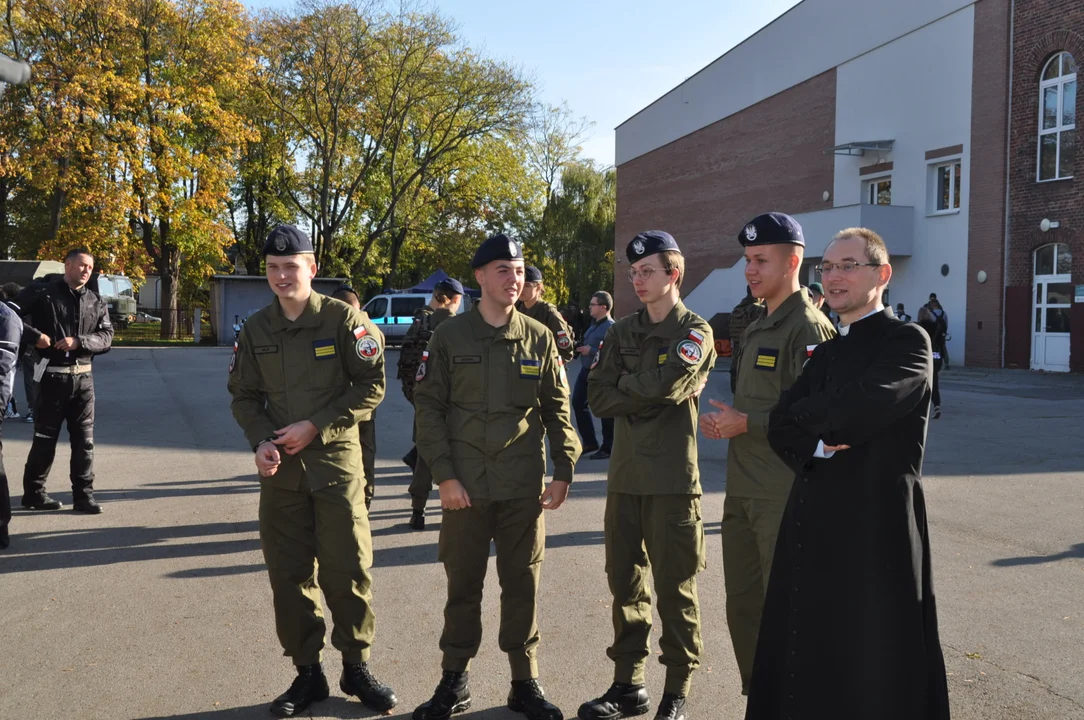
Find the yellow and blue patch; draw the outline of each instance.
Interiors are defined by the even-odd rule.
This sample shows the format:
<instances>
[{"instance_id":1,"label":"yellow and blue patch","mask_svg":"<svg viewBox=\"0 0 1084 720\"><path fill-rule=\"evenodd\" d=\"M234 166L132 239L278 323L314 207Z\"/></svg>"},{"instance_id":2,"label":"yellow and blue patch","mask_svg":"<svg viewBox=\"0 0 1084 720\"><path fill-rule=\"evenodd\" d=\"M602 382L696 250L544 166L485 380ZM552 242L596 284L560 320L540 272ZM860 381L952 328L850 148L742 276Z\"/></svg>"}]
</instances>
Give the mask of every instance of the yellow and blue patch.
<instances>
[{"instance_id":1,"label":"yellow and blue patch","mask_svg":"<svg viewBox=\"0 0 1084 720\"><path fill-rule=\"evenodd\" d=\"M779 350L772 348L758 348L756 356L755 366L757 370L768 371L774 371L777 366L779 354Z\"/></svg>"},{"instance_id":2,"label":"yellow and blue patch","mask_svg":"<svg viewBox=\"0 0 1084 720\"><path fill-rule=\"evenodd\" d=\"M520 362L520 378L540 378L541 364L539 360L522 359Z\"/></svg>"},{"instance_id":3,"label":"yellow and blue patch","mask_svg":"<svg viewBox=\"0 0 1084 720\"><path fill-rule=\"evenodd\" d=\"M668 359L668 347L662 347L658 352L658 357L657 366L664 366Z\"/></svg>"},{"instance_id":4,"label":"yellow and blue patch","mask_svg":"<svg viewBox=\"0 0 1084 720\"><path fill-rule=\"evenodd\" d=\"M313 348L315 357L320 360L332 358L336 356L335 339L313 340Z\"/></svg>"}]
</instances>

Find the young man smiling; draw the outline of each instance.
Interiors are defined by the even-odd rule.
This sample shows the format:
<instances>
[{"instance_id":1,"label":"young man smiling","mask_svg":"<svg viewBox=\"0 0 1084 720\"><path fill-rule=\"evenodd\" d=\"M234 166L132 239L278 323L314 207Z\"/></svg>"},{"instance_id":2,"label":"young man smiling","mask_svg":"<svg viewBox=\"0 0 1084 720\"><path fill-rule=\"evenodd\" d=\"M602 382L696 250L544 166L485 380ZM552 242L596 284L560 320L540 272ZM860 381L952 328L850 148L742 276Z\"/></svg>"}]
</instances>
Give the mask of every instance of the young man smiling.
<instances>
[{"instance_id":1,"label":"young man smiling","mask_svg":"<svg viewBox=\"0 0 1084 720\"><path fill-rule=\"evenodd\" d=\"M660 661L666 668L664 691L655 718L677 720L687 717L686 701L702 650L696 576L706 565L701 509L696 430L698 397L716 360L711 327L700 317L686 308L679 298L685 261L674 238L664 231L646 231L628 243L629 279L644 308L616 322L608 331L588 378L588 400L593 415L616 419L614 443L608 470L604 528L607 577L613 598L614 641L606 652L615 665L613 685L600 697L583 704L577 713L582 720L612 720L646 713L651 705L645 685L646 661L650 654L651 614L648 574L651 570L662 628Z\"/></svg>"}]
</instances>

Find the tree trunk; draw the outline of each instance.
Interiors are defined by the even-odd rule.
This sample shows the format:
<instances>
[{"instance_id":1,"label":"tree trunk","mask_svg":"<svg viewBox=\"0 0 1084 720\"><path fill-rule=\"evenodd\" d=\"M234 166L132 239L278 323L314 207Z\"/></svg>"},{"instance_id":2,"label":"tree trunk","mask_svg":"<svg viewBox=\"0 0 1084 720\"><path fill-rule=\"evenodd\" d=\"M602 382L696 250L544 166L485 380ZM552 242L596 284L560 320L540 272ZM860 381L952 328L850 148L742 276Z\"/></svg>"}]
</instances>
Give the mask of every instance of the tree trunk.
<instances>
[{"instance_id":1,"label":"tree trunk","mask_svg":"<svg viewBox=\"0 0 1084 720\"><path fill-rule=\"evenodd\" d=\"M385 278L383 291L386 292L392 289L392 284L396 277L401 250L406 238L407 233L406 228L402 228L394 233L391 240L391 249L390 268L389 272Z\"/></svg>"},{"instance_id":2,"label":"tree trunk","mask_svg":"<svg viewBox=\"0 0 1084 720\"><path fill-rule=\"evenodd\" d=\"M168 220L159 220L159 255L156 263L161 285L161 308L162 318L160 338L164 340L177 338L177 318L179 275L179 264L180 256L179 249L171 243L170 225Z\"/></svg>"}]
</instances>

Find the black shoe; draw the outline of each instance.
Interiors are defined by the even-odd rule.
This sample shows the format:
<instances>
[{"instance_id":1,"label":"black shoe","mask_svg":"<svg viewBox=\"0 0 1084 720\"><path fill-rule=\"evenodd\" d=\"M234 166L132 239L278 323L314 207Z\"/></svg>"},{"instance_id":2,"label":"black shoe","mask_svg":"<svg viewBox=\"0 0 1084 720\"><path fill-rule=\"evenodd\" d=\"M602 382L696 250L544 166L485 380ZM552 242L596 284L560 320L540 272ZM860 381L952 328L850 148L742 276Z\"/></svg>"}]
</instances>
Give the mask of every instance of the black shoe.
<instances>
[{"instance_id":1,"label":"black shoe","mask_svg":"<svg viewBox=\"0 0 1084 720\"><path fill-rule=\"evenodd\" d=\"M596 452L590 455L588 459L596 460L609 459L611 455L610 451L601 449Z\"/></svg>"},{"instance_id":2,"label":"black shoe","mask_svg":"<svg viewBox=\"0 0 1084 720\"><path fill-rule=\"evenodd\" d=\"M589 453L592 453L599 450L599 445L594 445L590 446L581 448L581 456L585 455Z\"/></svg>"},{"instance_id":3,"label":"black shoe","mask_svg":"<svg viewBox=\"0 0 1084 720\"><path fill-rule=\"evenodd\" d=\"M444 671L442 678L430 700L417 707L412 714L413 720L447 720L454 714L461 713L471 708L472 701L467 672Z\"/></svg>"},{"instance_id":4,"label":"black shoe","mask_svg":"<svg viewBox=\"0 0 1084 720\"><path fill-rule=\"evenodd\" d=\"M664 693L654 720L685 720L687 716L686 713L686 697L677 695L670 693Z\"/></svg>"},{"instance_id":5,"label":"black shoe","mask_svg":"<svg viewBox=\"0 0 1084 720\"><path fill-rule=\"evenodd\" d=\"M418 454L416 446L415 446L402 458L402 462L410 468L413 473L416 469Z\"/></svg>"},{"instance_id":6,"label":"black shoe","mask_svg":"<svg viewBox=\"0 0 1084 720\"><path fill-rule=\"evenodd\" d=\"M340 680L340 688L345 694L358 697L367 708L376 712L385 712L397 706L397 697L391 688L379 682L373 675L369 669L367 663L351 664L343 662L343 674Z\"/></svg>"},{"instance_id":7,"label":"black shoe","mask_svg":"<svg viewBox=\"0 0 1084 720\"><path fill-rule=\"evenodd\" d=\"M941 410L939 406L935 406L933 412L932 419L939 419L941 416Z\"/></svg>"},{"instance_id":8,"label":"black shoe","mask_svg":"<svg viewBox=\"0 0 1084 720\"><path fill-rule=\"evenodd\" d=\"M414 510L408 525L415 530L425 530L425 516L423 511Z\"/></svg>"},{"instance_id":9,"label":"black shoe","mask_svg":"<svg viewBox=\"0 0 1084 720\"><path fill-rule=\"evenodd\" d=\"M52 498L45 491L34 495L24 495L22 499L22 507L26 509L38 511L49 511L58 510L64 507L62 503Z\"/></svg>"},{"instance_id":10,"label":"black shoe","mask_svg":"<svg viewBox=\"0 0 1084 720\"><path fill-rule=\"evenodd\" d=\"M296 667L298 675L286 692L275 699L270 707L271 713L279 717L294 717L304 712L312 703L324 700L329 697L329 689L327 679L319 664Z\"/></svg>"},{"instance_id":11,"label":"black shoe","mask_svg":"<svg viewBox=\"0 0 1084 720\"><path fill-rule=\"evenodd\" d=\"M615 682L602 697L587 702L580 706L578 713L579 720L614 720L646 714L650 709L650 701L648 693L644 685L640 684L630 684Z\"/></svg>"},{"instance_id":12,"label":"black shoe","mask_svg":"<svg viewBox=\"0 0 1084 720\"><path fill-rule=\"evenodd\" d=\"M545 699L543 689L536 679L531 679L522 681L512 681L507 706L511 711L523 713L530 720L563 720L564 716L560 709Z\"/></svg>"},{"instance_id":13,"label":"black shoe","mask_svg":"<svg viewBox=\"0 0 1084 720\"><path fill-rule=\"evenodd\" d=\"M6 524L0 527L0 549L5 549L9 547L10 543L10 538L8 528Z\"/></svg>"},{"instance_id":14,"label":"black shoe","mask_svg":"<svg viewBox=\"0 0 1084 720\"><path fill-rule=\"evenodd\" d=\"M80 497L76 497L73 502L73 511L89 514L101 514L103 510L100 504L95 501L91 493L87 493Z\"/></svg>"}]
</instances>

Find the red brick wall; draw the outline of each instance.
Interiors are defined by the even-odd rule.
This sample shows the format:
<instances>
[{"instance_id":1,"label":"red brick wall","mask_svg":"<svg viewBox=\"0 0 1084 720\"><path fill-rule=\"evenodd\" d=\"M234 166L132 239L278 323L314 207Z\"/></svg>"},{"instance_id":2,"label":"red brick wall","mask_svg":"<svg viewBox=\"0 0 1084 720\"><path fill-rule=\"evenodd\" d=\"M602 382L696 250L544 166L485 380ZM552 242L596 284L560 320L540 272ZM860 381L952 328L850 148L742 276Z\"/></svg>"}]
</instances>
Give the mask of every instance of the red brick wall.
<instances>
[{"instance_id":1,"label":"red brick wall","mask_svg":"<svg viewBox=\"0 0 1084 720\"><path fill-rule=\"evenodd\" d=\"M1072 282L1084 285L1084 151L1078 150L1075 179L1044 183L1036 183L1039 104L1039 77L1047 58L1059 51L1069 51L1080 65L1084 63L1084 4L1077 0L1028 0L1015 3L1011 108L1010 183L1010 243L1005 282L1009 288L1028 289L1007 295L1006 316L1023 314L1024 308L1008 307L1009 302L1025 304L1030 318L1033 259L1031 254L1038 246L1053 242L1068 243L1073 254ZM1029 321L1027 329L1006 327L1006 358L1030 357L1031 330ZM1071 318L1072 348L1080 348L1084 328L1075 319L1081 315L1075 311ZM1070 361L1072 371L1084 372L1084 354L1072 351ZM1042 218L1059 221L1060 227L1044 234L1038 229ZM1078 148L1083 140L1084 122L1078 119ZM1084 101L1077 92L1077 116L1084 110Z\"/></svg>"},{"instance_id":2,"label":"red brick wall","mask_svg":"<svg viewBox=\"0 0 1084 720\"><path fill-rule=\"evenodd\" d=\"M835 144L836 75L833 69L651 152L618 166L617 186L615 307L618 318L635 310L639 305L625 276L628 266L624 248L639 231L658 228L672 233L686 256L686 277L681 291L688 295L715 268L730 267L743 253L736 237L746 221L761 213L776 210L793 214L828 208L821 193L833 190L834 158L822 152Z\"/></svg>"},{"instance_id":3,"label":"red brick wall","mask_svg":"<svg viewBox=\"0 0 1084 720\"><path fill-rule=\"evenodd\" d=\"M984 0L975 5L969 194L966 338L967 365L985 367L1001 367L1004 275L1006 156L1008 125L1010 0ZM976 276L979 271L987 272L987 282L979 283Z\"/></svg>"}]
</instances>

